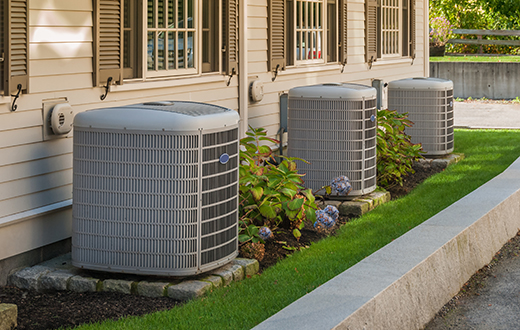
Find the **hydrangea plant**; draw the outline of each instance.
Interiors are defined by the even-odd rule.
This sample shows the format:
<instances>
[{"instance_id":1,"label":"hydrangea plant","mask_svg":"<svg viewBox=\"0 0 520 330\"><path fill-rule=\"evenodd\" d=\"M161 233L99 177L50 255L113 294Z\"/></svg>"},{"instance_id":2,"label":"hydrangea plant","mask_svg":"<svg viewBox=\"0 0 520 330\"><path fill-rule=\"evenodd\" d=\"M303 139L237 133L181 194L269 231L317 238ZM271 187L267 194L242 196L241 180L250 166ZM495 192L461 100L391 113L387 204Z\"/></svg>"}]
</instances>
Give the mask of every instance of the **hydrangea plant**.
<instances>
[{"instance_id":1,"label":"hydrangea plant","mask_svg":"<svg viewBox=\"0 0 520 330\"><path fill-rule=\"evenodd\" d=\"M314 223L314 227L319 230L322 229L329 229L333 227L335 223L335 221L328 213L323 210L317 210L316 212L315 210L316 218L316 222Z\"/></svg>"},{"instance_id":2,"label":"hydrangea plant","mask_svg":"<svg viewBox=\"0 0 520 330\"><path fill-rule=\"evenodd\" d=\"M342 195L344 196L349 194L352 189L349 178L346 176L340 176L333 179L332 180L330 184L332 190L336 191L338 195Z\"/></svg>"},{"instance_id":3,"label":"hydrangea plant","mask_svg":"<svg viewBox=\"0 0 520 330\"><path fill-rule=\"evenodd\" d=\"M445 18L441 16L442 17L435 17L430 20L430 28L429 39L430 43L436 46L441 46L445 45L450 38L452 33L453 27L449 21Z\"/></svg>"}]
</instances>

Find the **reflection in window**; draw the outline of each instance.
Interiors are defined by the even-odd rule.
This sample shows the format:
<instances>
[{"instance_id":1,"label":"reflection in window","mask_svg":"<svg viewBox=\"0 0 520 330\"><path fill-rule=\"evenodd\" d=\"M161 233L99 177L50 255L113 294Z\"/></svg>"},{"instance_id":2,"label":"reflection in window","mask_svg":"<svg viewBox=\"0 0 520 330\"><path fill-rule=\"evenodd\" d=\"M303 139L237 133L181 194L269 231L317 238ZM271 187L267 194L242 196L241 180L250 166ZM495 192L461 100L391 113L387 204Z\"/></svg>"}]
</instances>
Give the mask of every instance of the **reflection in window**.
<instances>
[{"instance_id":1,"label":"reflection in window","mask_svg":"<svg viewBox=\"0 0 520 330\"><path fill-rule=\"evenodd\" d=\"M163 71L195 68L194 55L195 49L196 21L195 8L195 0L148 0L148 39L147 62L148 71Z\"/></svg>"},{"instance_id":2,"label":"reflection in window","mask_svg":"<svg viewBox=\"0 0 520 330\"><path fill-rule=\"evenodd\" d=\"M296 61L315 60L319 60L323 59L323 29L323 0L297 0L295 4L296 20Z\"/></svg>"}]
</instances>

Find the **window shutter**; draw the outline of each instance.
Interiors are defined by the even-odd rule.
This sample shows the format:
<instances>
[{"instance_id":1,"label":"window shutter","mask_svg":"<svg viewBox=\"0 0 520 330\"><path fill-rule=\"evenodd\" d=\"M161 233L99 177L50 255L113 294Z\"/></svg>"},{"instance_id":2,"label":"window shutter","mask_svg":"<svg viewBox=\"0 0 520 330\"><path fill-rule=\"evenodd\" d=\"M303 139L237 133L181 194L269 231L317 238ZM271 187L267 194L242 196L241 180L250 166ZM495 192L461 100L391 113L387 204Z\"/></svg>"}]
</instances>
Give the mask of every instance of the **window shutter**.
<instances>
[{"instance_id":1,"label":"window shutter","mask_svg":"<svg viewBox=\"0 0 520 330\"><path fill-rule=\"evenodd\" d=\"M94 87L106 85L108 77L112 77L112 83L119 84L123 84L123 61L122 57L123 51L123 0L95 0L94 39Z\"/></svg>"},{"instance_id":2,"label":"window shutter","mask_svg":"<svg viewBox=\"0 0 520 330\"><path fill-rule=\"evenodd\" d=\"M410 9L409 7L410 13L410 49L409 53L412 58L415 59L416 55L416 5L416 0L410 0Z\"/></svg>"},{"instance_id":3,"label":"window shutter","mask_svg":"<svg viewBox=\"0 0 520 330\"><path fill-rule=\"evenodd\" d=\"M238 10L238 0L224 0L223 17L223 48L224 70L225 74L229 75L238 74L238 16L237 18Z\"/></svg>"},{"instance_id":4,"label":"window shutter","mask_svg":"<svg viewBox=\"0 0 520 330\"><path fill-rule=\"evenodd\" d=\"M285 42L286 38L285 31L285 0L269 0L268 18L269 24L269 39L268 43L269 65L269 71L276 71L285 70L286 64L286 57Z\"/></svg>"},{"instance_id":5,"label":"window shutter","mask_svg":"<svg viewBox=\"0 0 520 330\"><path fill-rule=\"evenodd\" d=\"M347 35L348 27L348 17L347 4L347 0L340 0L340 11L339 15L340 21L340 60L341 64L346 64L347 60L347 41L348 33Z\"/></svg>"},{"instance_id":6,"label":"window shutter","mask_svg":"<svg viewBox=\"0 0 520 330\"><path fill-rule=\"evenodd\" d=\"M18 84L22 85L22 91L27 90L28 78L28 42L27 31L28 15L27 0L4 0L8 2L9 21L10 29L5 42L5 52L6 66L4 67L7 72L8 77L5 91L5 95L16 94Z\"/></svg>"},{"instance_id":7,"label":"window shutter","mask_svg":"<svg viewBox=\"0 0 520 330\"><path fill-rule=\"evenodd\" d=\"M366 62L371 63L377 60L378 52L378 14L377 16L378 8L378 0L366 0L365 5L365 48Z\"/></svg>"},{"instance_id":8,"label":"window shutter","mask_svg":"<svg viewBox=\"0 0 520 330\"><path fill-rule=\"evenodd\" d=\"M5 46L5 38L4 34L6 30L5 21L6 23L5 13L7 13L6 2L5 0L0 0L0 95L4 94L4 87L5 83L4 82L6 79L4 66L5 64L6 53Z\"/></svg>"}]
</instances>

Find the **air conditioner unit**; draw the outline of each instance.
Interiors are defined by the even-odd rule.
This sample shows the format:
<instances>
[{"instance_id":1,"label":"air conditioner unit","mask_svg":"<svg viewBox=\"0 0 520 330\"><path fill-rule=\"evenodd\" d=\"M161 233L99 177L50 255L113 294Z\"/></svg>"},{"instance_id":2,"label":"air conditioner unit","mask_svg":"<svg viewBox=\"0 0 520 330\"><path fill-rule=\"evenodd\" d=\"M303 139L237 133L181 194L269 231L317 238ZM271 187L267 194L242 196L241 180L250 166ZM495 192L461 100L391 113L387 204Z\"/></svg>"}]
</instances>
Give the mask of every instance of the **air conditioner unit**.
<instances>
[{"instance_id":1,"label":"air conditioner unit","mask_svg":"<svg viewBox=\"0 0 520 330\"><path fill-rule=\"evenodd\" d=\"M300 172L305 174L304 179L306 187L316 191L329 184L333 178L344 175L350 179L352 187L351 195L362 195L372 192L376 187L376 138L377 134L376 109L376 88L355 84L324 84L293 88L288 93L288 156L293 157L299 157L311 163L299 163Z\"/></svg>"},{"instance_id":2,"label":"air conditioner unit","mask_svg":"<svg viewBox=\"0 0 520 330\"><path fill-rule=\"evenodd\" d=\"M86 111L77 115L74 121L73 166L73 213L72 264L77 267L94 270L149 275L180 276L196 274L214 269L232 260L238 253L238 210L239 116L236 111L212 105L190 102L168 101Z\"/></svg>"},{"instance_id":3,"label":"air conditioner unit","mask_svg":"<svg viewBox=\"0 0 520 330\"><path fill-rule=\"evenodd\" d=\"M411 127L407 127L405 131L411 138L412 143L421 143L424 151L427 152L426 156L446 155L452 152L454 148L454 138L453 85L453 81L434 78L409 78L390 82L388 85L388 110L396 110L401 114L406 113L410 114L408 118L415 124Z\"/></svg>"}]
</instances>

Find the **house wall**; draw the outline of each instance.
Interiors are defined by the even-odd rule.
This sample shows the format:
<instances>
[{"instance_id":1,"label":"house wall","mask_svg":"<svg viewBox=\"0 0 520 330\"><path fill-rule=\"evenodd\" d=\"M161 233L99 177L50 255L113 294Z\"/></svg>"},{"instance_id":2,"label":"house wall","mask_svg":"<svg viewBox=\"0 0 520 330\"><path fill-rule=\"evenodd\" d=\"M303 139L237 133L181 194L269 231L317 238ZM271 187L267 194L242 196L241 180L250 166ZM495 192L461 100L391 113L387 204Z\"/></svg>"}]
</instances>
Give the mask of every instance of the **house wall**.
<instances>
[{"instance_id":1,"label":"house wall","mask_svg":"<svg viewBox=\"0 0 520 330\"><path fill-rule=\"evenodd\" d=\"M91 109L159 100L191 100L219 105L239 110L239 89L237 76L226 86L229 77L218 74L210 74L194 78L179 78L160 81L127 83L111 87L106 101L99 100L104 89L92 87L92 0L47 0L43 1L29 1L29 91L17 100L18 110L10 112L12 96L0 97L0 261L69 238L71 233L72 163L72 133L65 138L44 141L43 134L42 103L55 99L66 99L76 113ZM417 0L417 56L416 60L377 61L370 70L364 59L364 0L350 0L349 5L349 48L348 62L342 74L339 63L286 69L272 82L273 74L267 70L267 0L247 0L247 42L240 47L247 47L248 64L245 71L250 80L260 80L264 85L265 94L261 102L248 102L248 123L255 127L265 127L273 137L279 129L279 96L293 87L330 82L349 82L370 85L373 77L387 81L409 77L427 75L424 55L425 1Z\"/></svg>"}]
</instances>

